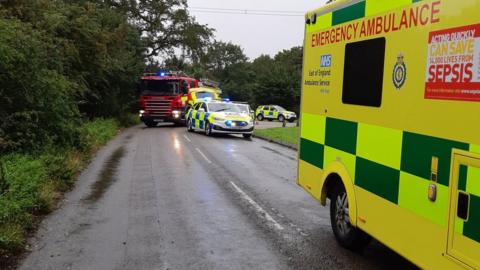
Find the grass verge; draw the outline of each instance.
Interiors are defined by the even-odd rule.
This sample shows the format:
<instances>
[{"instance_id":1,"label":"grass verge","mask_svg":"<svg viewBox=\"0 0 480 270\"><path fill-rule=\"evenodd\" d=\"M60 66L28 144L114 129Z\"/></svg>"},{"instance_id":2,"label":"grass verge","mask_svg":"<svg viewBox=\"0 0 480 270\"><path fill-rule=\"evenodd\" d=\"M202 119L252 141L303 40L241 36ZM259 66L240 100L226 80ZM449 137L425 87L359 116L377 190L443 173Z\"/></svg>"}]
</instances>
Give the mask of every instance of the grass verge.
<instances>
[{"instance_id":1,"label":"grass verge","mask_svg":"<svg viewBox=\"0 0 480 270\"><path fill-rule=\"evenodd\" d=\"M294 148L298 149L298 144L300 133L299 127L279 127L281 128L259 129L255 130L255 136L258 137L282 144L284 144Z\"/></svg>"},{"instance_id":2,"label":"grass verge","mask_svg":"<svg viewBox=\"0 0 480 270\"><path fill-rule=\"evenodd\" d=\"M34 230L36 222L44 215L52 211L64 192L72 188L77 174L100 146L106 143L117 134L121 126L119 121L110 119L97 119L85 123L79 128L80 140L78 148L62 149L56 149L51 147L39 153L31 154L23 154L13 153L0 157L0 266L9 264L15 259L16 255L23 251L26 243L26 236Z\"/></svg>"}]
</instances>

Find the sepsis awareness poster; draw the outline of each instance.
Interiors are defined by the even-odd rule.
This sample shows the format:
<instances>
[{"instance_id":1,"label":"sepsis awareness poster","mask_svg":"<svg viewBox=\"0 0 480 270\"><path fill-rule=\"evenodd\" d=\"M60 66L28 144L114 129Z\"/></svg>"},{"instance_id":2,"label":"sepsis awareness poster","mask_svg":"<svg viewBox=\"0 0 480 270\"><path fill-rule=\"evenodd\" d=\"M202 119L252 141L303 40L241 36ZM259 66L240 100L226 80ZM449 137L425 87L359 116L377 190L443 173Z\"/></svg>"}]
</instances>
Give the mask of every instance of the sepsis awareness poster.
<instances>
[{"instance_id":1,"label":"sepsis awareness poster","mask_svg":"<svg viewBox=\"0 0 480 270\"><path fill-rule=\"evenodd\" d=\"M428 57L425 96L426 99L459 100L468 101L480 101L480 24L432 32L429 35Z\"/></svg>"}]
</instances>

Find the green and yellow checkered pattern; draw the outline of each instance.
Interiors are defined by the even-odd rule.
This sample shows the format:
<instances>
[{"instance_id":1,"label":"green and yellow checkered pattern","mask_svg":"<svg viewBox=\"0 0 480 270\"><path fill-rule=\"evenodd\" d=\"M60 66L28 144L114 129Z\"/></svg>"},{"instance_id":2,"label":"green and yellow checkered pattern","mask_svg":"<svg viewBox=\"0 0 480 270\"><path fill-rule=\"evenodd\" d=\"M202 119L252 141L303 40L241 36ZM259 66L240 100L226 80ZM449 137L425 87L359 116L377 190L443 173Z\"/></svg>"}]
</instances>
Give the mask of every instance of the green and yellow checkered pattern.
<instances>
[{"instance_id":1,"label":"green and yellow checkered pattern","mask_svg":"<svg viewBox=\"0 0 480 270\"><path fill-rule=\"evenodd\" d=\"M447 226L449 205L448 201L451 155L453 148L480 153L480 147L459 142L398 130L311 114L303 113L300 149L300 159L321 169L327 166L330 162L340 160L348 170L355 185L401 207L409 210L443 227ZM459 189L471 194L470 219L457 227L457 231L471 239L480 243L480 187L477 182L480 177L480 170L472 167L464 167L461 171ZM437 200L434 204L428 200L427 193L432 171L432 157L438 157L438 190ZM478 180L475 184L473 179Z\"/></svg>"}]
</instances>

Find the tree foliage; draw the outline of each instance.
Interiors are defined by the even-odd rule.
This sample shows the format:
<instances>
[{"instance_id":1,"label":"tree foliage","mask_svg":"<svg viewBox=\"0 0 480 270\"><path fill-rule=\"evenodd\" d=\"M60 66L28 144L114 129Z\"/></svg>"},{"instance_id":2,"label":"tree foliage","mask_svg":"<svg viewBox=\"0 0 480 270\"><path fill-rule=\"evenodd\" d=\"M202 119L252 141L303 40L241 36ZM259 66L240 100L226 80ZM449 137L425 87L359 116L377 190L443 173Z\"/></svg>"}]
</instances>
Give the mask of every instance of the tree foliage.
<instances>
[{"instance_id":1,"label":"tree foliage","mask_svg":"<svg viewBox=\"0 0 480 270\"><path fill-rule=\"evenodd\" d=\"M168 59L165 62L166 68L184 70L198 78L207 77L219 81L224 94L233 100L249 102L254 107L264 104L274 104L283 106L298 113L300 104L300 94L303 51L302 47L295 47L280 52L272 58L267 55L262 55L252 61L245 55L241 47L235 44L216 41L208 49L199 62L192 63L181 57L175 56Z\"/></svg>"},{"instance_id":2,"label":"tree foliage","mask_svg":"<svg viewBox=\"0 0 480 270\"><path fill-rule=\"evenodd\" d=\"M125 13L141 33L142 39L148 49L148 56L167 55L174 55L175 49L178 48L182 49L184 53L195 60L199 58L210 44L210 40L213 34L213 30L205 25L200 24L187 12L187 0L168 0L162 1L140 0L108 0L109 5L117 7Z\"/></svg>"},{"instance_id":3,"label":"tree foliage","mask_svg":"<svg viewBox=\"0 0 480 270\"><path fill-rule=\"evenodd\" d=\"M135 83L144 70L148 59L159 54L169 54L180 48L190 59L198 58L204 54L212 34L212 29L199 24L187 12L186 1L180 0L150 1L60 0L3 0L0 6L0 96L0 153L17 150L30 151L49 145L75 146L78 141L78 132L76 128L83 117L118 117L135 107Z\"/></svg>"}]
</instances>

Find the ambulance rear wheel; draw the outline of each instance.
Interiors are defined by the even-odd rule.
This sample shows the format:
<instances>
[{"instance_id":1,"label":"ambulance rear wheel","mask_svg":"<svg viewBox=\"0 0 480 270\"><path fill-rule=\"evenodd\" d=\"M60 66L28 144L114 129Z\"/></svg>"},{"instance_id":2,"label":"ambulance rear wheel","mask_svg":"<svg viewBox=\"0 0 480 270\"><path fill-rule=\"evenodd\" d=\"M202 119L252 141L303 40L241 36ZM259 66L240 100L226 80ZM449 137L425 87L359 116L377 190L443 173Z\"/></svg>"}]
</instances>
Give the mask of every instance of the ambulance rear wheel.
<instances>
[{"instance_id":1,"label":"ambulance rear wheel","mask_svg":"<svg viewBox=\"0 0 480 270\"><path fill-rule=\"evenodd\" d=\"M212 136L212 128L209 122L206 122L205 125L205 132L206 136Z\"/></svg>"},{"instance_id":2,"label":"ambulance rear wheel","mask_svg":"<svg viewBox=\"0 0 480 270\"><path fill-rule=\"evenodd\" d=\"M257 115L257 120L259 121L263 121L264 120L264 116L262 114L258 114L260 115Z\"/></svg>"},{"instance_id":3,"label":"ambulance rear wheel","mask_svg":"<svg viewBox=\"0 0 480 270\"><path fill-rule=\"evenodd\" d=\"M283 122L285 119L286 118L282 115L279 115L278 117L278 121Z\"/></svg>"},{"instance_id":4,"label":"ambulance rear wheel","mask_svg":"<svg viewBox=\"0 0 480 270\"><path fill-rule=\"evenodd\" d=\"M363 248L371 241L371 237L362 231L352 226L350 222L349 209L349 203L346 191L343 185L340 184L335 186L331 194L330 211L331 225L336 239L340 245L348 249L355 251L361 250Z\"/></svg>"}]
</instances>

